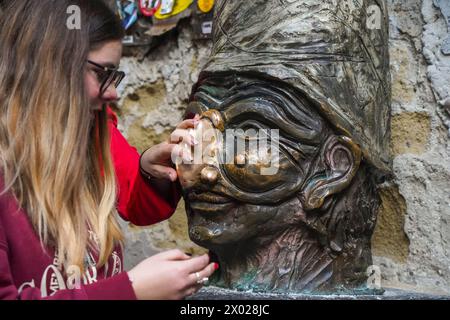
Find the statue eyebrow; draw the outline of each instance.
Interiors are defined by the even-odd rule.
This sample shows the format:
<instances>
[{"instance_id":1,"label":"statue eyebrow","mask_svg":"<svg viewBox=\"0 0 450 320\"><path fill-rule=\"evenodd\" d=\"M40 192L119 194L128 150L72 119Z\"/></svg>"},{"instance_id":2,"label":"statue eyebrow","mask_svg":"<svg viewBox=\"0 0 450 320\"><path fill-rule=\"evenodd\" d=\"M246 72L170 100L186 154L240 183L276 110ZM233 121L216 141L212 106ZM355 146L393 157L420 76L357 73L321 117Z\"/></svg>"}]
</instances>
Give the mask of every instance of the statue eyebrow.
<instances>
[{"instance_id":1,"label":"statue eyebrow","mask_svg":"<svg viewBox=\"0 0 450 320\"><path fill-rule=\"evenodd\" d=\"M245 77L227 76L222 79L218 76L214 76L203 81L194 95L194 100L198 102L208 109L215 109L220 110L223 114L226 122L232 122L236 116L245 113L259 114L266 106L265 119L260 119L262 124L269 121L276 126L287 136L292 137L293 141L300 142L305 145L316 146L320 141L320 136L324 128L324 122L312 106L304 99L281 83L274 85L265 81L257 79L250 79ZM284 121L280 122L275 119L282 118ZM251 101L254 97L255 101Z\"/></svg>"},{"instance_id":2,"label":"statue eyebrow","mask_svg":"<svg viewBox=\"0 0 450 320\"><path fill-rule=\"evenodd\" d=\"M202 103L203 105L209 109L215 109L219 107L219 106L222 102L222 100L208 93L205 89L204 87L197 92L195 93L194 98L193 100Z\"/></svg>"},{"instance_id":3,"label":"statue eyebrow","mask_svg":"<svg viewBox=\"0 0 450 320\"><path fill-rule=\"evenodd\" d=\"M315 144L320 141L320 135L322 131L322 126L313 127L309 126L305 123L295 122L291 121L284 111L280 110L282 108L269 108L269 104L276 105L276 102L262 99L260 99L256 102L252 102L245 98L241 101L232 101L224 105L222 105L220 109L224 115L225 122L237 123L239 122L233 120L238 116L244 114L250 114L259 115L261 110L272 110L265 113L262 119L253 119L270 126L271 124L282 132L287 136L292 137L292 139L301 141L302 143L311 144Z\"/></svg>"}]
</instances>

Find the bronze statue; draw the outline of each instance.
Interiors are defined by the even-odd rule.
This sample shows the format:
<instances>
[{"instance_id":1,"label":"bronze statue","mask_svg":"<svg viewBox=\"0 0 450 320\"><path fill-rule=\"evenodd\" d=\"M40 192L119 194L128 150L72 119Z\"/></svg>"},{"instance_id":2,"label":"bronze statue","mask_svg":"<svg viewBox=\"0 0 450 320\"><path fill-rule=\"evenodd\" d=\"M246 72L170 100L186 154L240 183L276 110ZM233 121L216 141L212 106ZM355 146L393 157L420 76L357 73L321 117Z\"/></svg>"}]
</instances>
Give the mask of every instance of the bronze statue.
<instances>
[{"instance_id":1,"label":"bronze statue","mask_svg":"<svg viewBox=\"0 0 450 320\"><path fill-rule=\"evenodd\" d=\"M197 113L202 114L201 129L215 129L215 134L207 143L208 162L181 163L177 166L186 202L190 237L196 243L209 249L220 262L220 275L213 281L215 285L233 289L274 292L331 293L343 292L366 293L367 269L372 263L370 242L380 201L376 185L392 171L389 153L390 90L388 46L388 21L385 2L381 0L350 1L276 0L249 1L233 0L220 0L216 3L213 52L194 89L184 118L191 118ZM228 157L230 141L225 137L227 132L262 130L270 141L274 137L268 129L278 129L277 148L268 148L268 159L277 165L273 174L260 174L268 162L258 158L261 154L246 147L233 155L234 162L218 161ZM240 136L236 134L231 141L241 141L261 140L261 136Z\"/></svg>"}]
</instances>

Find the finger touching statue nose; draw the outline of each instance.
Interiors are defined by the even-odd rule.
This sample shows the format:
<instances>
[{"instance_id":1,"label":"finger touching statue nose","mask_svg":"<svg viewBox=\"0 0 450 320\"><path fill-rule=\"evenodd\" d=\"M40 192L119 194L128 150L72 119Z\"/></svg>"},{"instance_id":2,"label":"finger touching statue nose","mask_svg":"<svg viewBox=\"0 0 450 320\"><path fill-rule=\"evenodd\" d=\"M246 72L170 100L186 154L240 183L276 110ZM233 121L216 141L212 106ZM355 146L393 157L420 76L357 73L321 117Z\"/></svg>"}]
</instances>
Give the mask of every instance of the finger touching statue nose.
<instances>
[{"instance_id":1,"label":"finger touching statue nose","mask_svg":"<svg viewBox=\"0 0 450 320\"><path fill-rule=\"evenodd\" d=\"M189 154L191 158L186 161L187 157L179 157L175 162L179 179L183 188L189 188L199 183L210 185L216 183L219 178L218 161L217 157L221 142L221 133L215 127L209 118L202 118L198 123L194 129L190 129L189 135L196 142L195 144L189 143L189 140L181 142L179 145L180 149L177 154Z\"/></svg>"}]
</instances>

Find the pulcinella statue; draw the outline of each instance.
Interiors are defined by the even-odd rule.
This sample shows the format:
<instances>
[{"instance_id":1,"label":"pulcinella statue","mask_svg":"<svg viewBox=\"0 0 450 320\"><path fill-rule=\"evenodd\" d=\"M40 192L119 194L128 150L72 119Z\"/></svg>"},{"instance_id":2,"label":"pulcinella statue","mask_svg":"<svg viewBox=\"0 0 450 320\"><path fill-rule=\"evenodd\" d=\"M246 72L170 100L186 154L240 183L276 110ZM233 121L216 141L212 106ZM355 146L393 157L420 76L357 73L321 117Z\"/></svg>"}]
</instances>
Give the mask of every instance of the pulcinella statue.
<instances>
[{"instance_id":1,"label":"pulcinella statue","mask_svg":"<svg viewBox=\"0 0 450 320\"><path fill-rule=\"evenodd\" d=\"M376 185L392 172L388 144L390 137L390 86L388 44L388 18L385 0L366 0L350 6L349 1L277 0L219 0L216 4L214 24L214 44L211 56L194 87L185 118L200 114L201 120L197 130L211 129L215 134L208 142L208 161L177 164L177 168L183 189L191 240L212 252L221 266L213 284L231 289L289 293L372 293L367 286L367 270L372 264L371 239L380 202ZM230 151L227 133L245 132L265 132L270 145L276 140L275 146L262 153L249 148L250 142L262 140L263 135L234 135L231 145L236 146L239 139L247 144L232 156L235 161L222 161ZM269 160L277 168L270 174L261 174Z\"/></svg>"}]
</instances>

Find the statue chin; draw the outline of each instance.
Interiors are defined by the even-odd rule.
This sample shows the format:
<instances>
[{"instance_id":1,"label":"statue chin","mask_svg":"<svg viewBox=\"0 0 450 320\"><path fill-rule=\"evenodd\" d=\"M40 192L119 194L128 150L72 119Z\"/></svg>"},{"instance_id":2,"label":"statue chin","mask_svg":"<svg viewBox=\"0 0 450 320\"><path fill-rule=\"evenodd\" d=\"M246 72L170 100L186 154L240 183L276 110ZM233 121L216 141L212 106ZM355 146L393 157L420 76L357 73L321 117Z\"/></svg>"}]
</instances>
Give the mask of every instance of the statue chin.
<instances>
[{"instance_id":1,"label":"statue chin","mask_svg":"<svg viewBox=\"0 0 450 320\"><path fill-rule=\"evenodd\" d=\"M224 230L217 228L209 228L211 227L196 225L198 226L193 226L189 228L189 235L192 241L199 245L206 247L210 246L207 244L223 244L222 237Z\"/></svg>"},{"instance_id":2,"label":"statue chin","mask_svg":"<svg viewBox=\"0 0 450 320\"><path fill-rule=\"evenodd\" d=\"M222 204L193 201L186 200L186 204L189 232L190 239L197 244L212 250L220 250L221 246L228 247L233 244L236 248L244 246L255 239L261 239L267 237L271 238L276 234L286 229L303 223L305 216L300 203L296 198L277 205L255 205L246 203L242 203L233 199L229 202Z\"/></svg>"},{"instance_id":3,"label":"statue chin","mask_svg":"<svg viewBox=\"0 0 450 320\"><path fill-rule=\"evenodd\" d=\"M235 244L238 245L238 242L243 240L247 236L246 233L241 230L226 229L223 227L218 227L206 225L196 225L189 228L189 235L192 241L197 244L206 248L213 250L219 246L226 246Z\"/></svg>"},{"instance_id":4,"label":"statue chin","mask_svg":"<svg viewBox=\"0 0 450 320\"><path fill-rule=\"evenodd\" d=\"M204 219L202 216L195 212L188 215L189 233L190 239L195 243L208 249L212 249L218 246L225 246L240 242L254 235L249 231L249 228L243 225L230 224L223 220L221 221L213 221Z\"/></svg>"}]
</instances>

